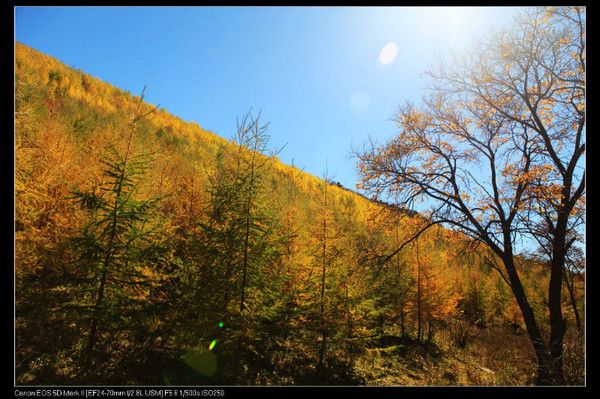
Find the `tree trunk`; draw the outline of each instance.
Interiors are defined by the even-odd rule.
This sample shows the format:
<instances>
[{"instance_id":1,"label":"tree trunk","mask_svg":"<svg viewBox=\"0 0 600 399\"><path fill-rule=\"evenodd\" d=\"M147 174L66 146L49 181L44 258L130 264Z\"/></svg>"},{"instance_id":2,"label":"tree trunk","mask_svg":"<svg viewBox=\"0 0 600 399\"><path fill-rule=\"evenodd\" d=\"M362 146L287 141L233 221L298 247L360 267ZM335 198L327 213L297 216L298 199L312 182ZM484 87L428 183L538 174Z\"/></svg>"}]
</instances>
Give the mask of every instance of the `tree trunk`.
<instances>
[{"instance_id":1,"label":"tree trunk","mask_svg":"<svg viewBox=\"0 0 600 399\"><path fill-rule=\"evenodd\" d=\"M324 365L324 358L326 347L326 333L324 329L322 329L321 332L321 336L322 338L320 347L319 352L319 359L317 369L317 375L322 376Z\"/></svg>"},{"instance_id":2,"label":"tree trunk","mask_svg":"<svg viewBox=\"0 0 600 399\"><path fill-rule=\"evenodd\" d=\"M348 284L346 284L345 291L346 295L346 299L347 325L347 345L348 359L349 363L353 363L353 358L352 354L353 348L352 342L353 332L352 319L350 310L349 299L349 295Z\"/></svg>"},{"instance_id":3,"label":"tree trunk","mask_svg":"<svg viewBox=\"0 0 600 399\"><path fill-rule=\"evenodd\" d=\"M244 246L243 265L243 270L241 286L240 303L240 314L245 308L245 289L247 282L247 264L248 258L249 236L250 222L249 209L247 209L245 228Z\"/></svg>"},{"instance_id":4,"label":"tree trunk","mask_svg":"<svg viewBox=\"0 0 600 399\"><path fill-rule=\"evenodd\" d=\"M523 286L519 277L515 266L513 257L506 254L503 258L503 262L505 266L511 287L513 293L521 311L526 327L527 332L535 352L538 366L536 383L540 385L547 385L564 384L564 379L562 375L558 375L547 346L541 335L534 313L527 299Z\"/></svg>"},{"instance_id":5,"label":"tree trunk","mask_svg":"<svg viewBox=\"0 0 600 399\"><path fill-rule=\"evenodd\" d=\"M244 243L243 266L243 270L240 299L240 314L245 308L245 290L247 282L248 257L250 228L251 218L253 189L255 182L255 158L257 149L255 147L252 151L252 155L250 169L250 177L246 202L245 209L245 232Z\"/></svg>"},{"instance_id":6,"label":"tree trunk","mask_svg":"<svg viewBox=\"0 0 600 399\"><path fill-rule=\"evenodd\" d=\"M433 324L431 316L429 316L428 319L428 324L427 339L427 343L431 343L431 341L433 337L433 328L432 324Z\"/></svg>"},{"instance_id":7,"label":"tree trunk","mask_svg":"<svg viewBox=\"0 0 600 399\"><path fill-rule=\"evenodd\" d=\"M562 303L561 299L563 282L562 280L566 257L566 244L565 239L566 235L567 217L562 214L557 222L555 234L552 246L553 250L551 266L551 272L548 295L548 302L550 317L550 325L551 329L550 336L549 348L551 360L551 371L552 379L551 383L561 385L565 384L563 369L563 342L566 328L566 324L562 314Z\"/></svg>"},{"instance_id":8,"label":"tree trunk","mask_svg":"<svg viewBox=\"0 0 600 399\"><path fill-rule=\"evenodd\" d=\"M93 353L93 349L96 342L97 330L100 314L100 310L103 304L105 287L108 273L113 253L113 246L117 237L117 231L119 203L123 187L123 183L125 176L125 170L129 148L128 146L126 155L119 178L115 195L114 205L112 209L111 227L109 240L107 244L107 252L103 262L100 283L97 292L97 297L93 312L91 325L86 350L86 360L85 369L89 371L91 364Z\"/></svg>"},{"instance_id":9,"label":"tree trunk","mask_svg":"<svg viewBox=\"0 0 600 399\"><path fill-rule=\"evenodd\" d=\"M324 297L325 291L326 269L327 241L327 236L326 234L327 230L326 207L323 214L322 235L322 269L321 284L320 307L320 322L321 336L322 338L319 353L319 360L317 370L318 374L321 375L323 368L326 345L326 336L324 314ZM325 207L327 204L326 191L325 193Z\"/></svg>"},{"instance_id":10,"label":"tree trunk","mask_svg":"<svg viewBox=\"0 0 600 399\"><path fill-rule=\"evenodd\" d=\"M400 308L400 312L401 330L401 336L404 337L405 335L405 322L404 307L404 303L401 303Z\"/></svg>"},{"instance_id":11,"label":"tree trunk","mask_svg":"<svg viewBox=\"0 0 600 399\"><path fill-rule=\"evenodd\" d=\"M569 295L570 303L572 307L574 314L577 329L579 333L583 333L583 328L580 317L578 308L577 307L577 301L575 297L575 293L574 278L571 272L567 272L564 268L564 279Z\"/></svg>"},{"instance_id":12,"label":"tree trunk","mask_svg":"<svg viewBox=\"0 0 600 399\"><path fill-rule=\"evenodd\" d=\"M93 349L95 345L97 332L97 328L100 315L100 309L103 303L105 286L108 268L108 264L105 264L101 275L101 279L97 294L97 298L94 309L92 319L86 350L86 358L85 369L89 370L91 365L93 354Z\"/></svg>"},{"instance_id":13,"label":"tree trunk","mask_svg":"<svg viewBox=\"0 0 600 399\"><path fill-rule=\"evenodd\" d=\"M226 267L225 276L224 283L225 281L224 287L228 288L224 289L223 300L224 300L222 312L223 312L223 317L227 317L226 316L228 312L228 307L230 296L229 286L232 272L232 269L231 258L228 258Z\"/></svg>"},{"instance_id":14,"label":"tree trunk","mask_svg":"<svg viewBox=\"0 0 600 399\"><path fill-rule=\"evenodd\" d=\"M422 301L421 294L422 296L421 289L421 271L420 262L418 258L418 245L417 247L417 341L421 342L422 338L422 308L421 299Z\"/></svg>"},{"instance_id":15,"label":"tree trunk","mask_svg":"<svg viewBox=\"0 0 600 399\"><path fill-rule=\"evenodd\" d=\"M400 302L400 314L401 332L401 336L404 337L405 333L404 307L404 303L402 299ZM398 274L397 273L398 281L398 286L401 287L402 271L400 256L399 252L396 256L396 266ZM395 243L397 247L400 245L399 241L398 226L396 224L395 231ZM400 294L403 295L403 293Z\"/></svg>"}]
</instances>

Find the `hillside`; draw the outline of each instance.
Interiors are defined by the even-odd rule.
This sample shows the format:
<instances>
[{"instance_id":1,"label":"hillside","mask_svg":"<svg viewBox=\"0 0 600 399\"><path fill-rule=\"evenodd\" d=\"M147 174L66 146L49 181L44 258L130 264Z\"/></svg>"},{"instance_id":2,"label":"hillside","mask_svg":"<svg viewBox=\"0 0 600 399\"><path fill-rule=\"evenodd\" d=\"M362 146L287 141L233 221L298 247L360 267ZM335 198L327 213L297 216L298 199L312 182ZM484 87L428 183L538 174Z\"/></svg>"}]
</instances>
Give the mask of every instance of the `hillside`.
<instances>
[{"instance_id":1,"label":"hillside","mask_svg":"<svg viewBox=\"0 0 600 399\"><path fill-rule=\"evenodd\" d=\"M22 44L16 43L15 185L16 199L16 374L18 383L203 384L466 384L529 384L535 374L521 316L508 288L486 259L494 257L453 231L433 228L392 258L386 257L423 222L416 214L406 214L280 162L260 146L247 147L267 137L260 135L260 121L249 118L246 132L232 141L153 107L137 97ZM541 265L520 258L519 270L538 318L545 321L543 285L548 273ZM494 338L507 343L492 351Z\"/></svg>"}]
</instances>

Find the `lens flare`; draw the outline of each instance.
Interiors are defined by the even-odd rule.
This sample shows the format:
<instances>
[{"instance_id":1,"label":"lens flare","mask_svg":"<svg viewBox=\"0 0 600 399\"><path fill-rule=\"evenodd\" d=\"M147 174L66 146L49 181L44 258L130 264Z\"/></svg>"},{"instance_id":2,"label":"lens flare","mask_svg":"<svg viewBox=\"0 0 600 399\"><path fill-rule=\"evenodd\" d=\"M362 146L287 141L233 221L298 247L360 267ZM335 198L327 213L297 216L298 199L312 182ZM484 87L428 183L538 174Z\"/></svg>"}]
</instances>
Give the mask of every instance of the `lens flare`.
<instances>
[{"instance_id":1,"label":"lens flare","mask_svg":"<svg viewBox=\"0 0 600 399\"><path fill-rule=\"evenodd\" d=\"M214 349L217 343L217 339L213 339L210 344L208 350L211 351Z\"/></svg>"},{"instance_id":2,"label":"lens flare","mask_svg":"<svg viewBox=\"0 0 600 399\"><path fill-rule=\"evenodd\" d=\"M380 53L379 60L381 64L386 65L393 63L397 56L398 52L398 48L397 44L392 42L393 43L387 43L382 49Z\"/></svg>"},{"instance_id":3,"label":"lens flare","mask_svg":"<svg viewBox=\"0 0 600 399\"><path fill-rule=\"evenodd\" d=\"M200 375L209 377L213 376L217 369L217 357L203 346L199 346L186 352L181 359L183 363L196 373ZM175 370L168 370L165 380L165 383L170 384L179 384L183 375L181 375Z\"/></svg>"},{"instance_id":4,"label":"lens flare","mask_svg":"<svg viewBox=\"0 0 600 399\"><path fill-rule=\"evenodd\" d=\"M218 328L222 328L224 325L224 323L223 322L219 322L218 326L220 327Z\"/></svg>"}]
</instances>

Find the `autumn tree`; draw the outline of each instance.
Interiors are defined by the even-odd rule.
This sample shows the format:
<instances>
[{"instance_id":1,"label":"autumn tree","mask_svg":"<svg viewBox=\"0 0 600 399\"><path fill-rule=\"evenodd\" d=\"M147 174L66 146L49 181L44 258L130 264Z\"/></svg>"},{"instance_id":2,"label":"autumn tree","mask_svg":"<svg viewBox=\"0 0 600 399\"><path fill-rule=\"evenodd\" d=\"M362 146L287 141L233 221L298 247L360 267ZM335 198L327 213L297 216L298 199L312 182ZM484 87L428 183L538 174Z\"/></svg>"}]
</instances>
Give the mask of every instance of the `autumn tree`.
<instances>
[{"instance_id":1,"label":"autumn tree","mask_svg":"<svg viewBox=\"0 0 600 399\"><path fill-rule=\"evenodd\" d=\"M388 194L403 204L410 206L422 199L421 207L429 205L423 225L414 236L434 224L443 224L458 230L485 244L501 259L502 267L498 269L509 284L521 312L538 361L538 384L565 384L562 368L562 340L565 328L561 305L561 294L569 221L585 189L585 173L580 169L585 148L585 31L585 16L582 8L561 8L534 11L520 16L513 27L500 32L474 50L450 69L443 65L430 73L430 91L419 106L408 103L399 109L396 120L401 130L398 136L381 146L372 145L357 154L364 187L375 193ZM540 225L547 225L552 234L551 247L551 275L548 287L548 310L550 318L550 338L546 341L515 264L516 240Z\"/></svg>"},{"instance_id":2,"label":"autumn tree","mask_svg":"<svg viewBox=\"0 0 600 399\"><path fill-rule=\"evenodd\" d=\"M351 367L364 345L364 326L369 324L371 317L366 320L361 316L361 310L371 310L370 304L380 305L381 300L372 300L370 293L379 293L389 287L381 284L379 280L373 285L372 272L369 261L373 259L365 255L364 249L372 250L377 241L383 241L384 235L383 229L372 229L365 223L356 223L364 217L362 212L369 212L370 208L362 209L350 197L342 197L337 207L336 222L333 228L338 231L336 237L337 255L335 260L332 264L332 295L335 299L332 313L339 315L337 324L338 334L338 348L343 350L346 355L346 366ZM395 284L389 285L395 288Z\"/></svg>"},{"instance_id":3,"label":"autumn tree","mask_svg":"<svg viewBox=\"0 0 600 399\"><path fill-rule=\"evenodd\" d=\"M254 378L251 374L263 366L246 367L247 371L242 372L246 364L260 362L266 364L273 351L264 352L259 347L265 334L275 334L273 325L283 328L284 312L288 298L282 296L288 276L279 269L291 234L283 233L277 215L269 208L266 197L270 163L274 154L268 151L268 124L261 124L260 115L254 117L250 111L239 121L232 146L222 149L218 155L216 172L209 177L208 188L209 197L206 205L204 220L198 223L199 229L193 240L198 257L192 270L197 269L197 275L189 274L196 285L192 290L203 305L203 309L197 312L207 327L223 320L228 338L220 347L223 355L233 362L231 373L236 378ZM212 300L206 297L205 285L211 281L219 288Z\"/></svg>"},{"instance_id":4,"label":"autumn tree","mask_svg":"<svg viewBox=\"0 0 600 399\"><path fill-rule=\"evenodd\" d=\"M412 241L410 263L412 264L413 284L407 306L408 313L412 314L417 323L416 339L420 342L424 340L431 342L435 333L436 325L455 313L459 296L453 285L452 279L448 270L451 266L445 253L435 246L438 242L436 236L429 234L425 234Z\"/></svg>"},{"instance_id":5,"label":"autumn tree","mask_svg":"<svg viewBox=\"0 0 600 399\"><path fill-rule=\"evenodd\" d=\"M247 148L250 152L249 160L245 157L238 155L237 162L238 170L246 170L246 173L240 175L245 181L243 196L245 202L243 207L244 217L244 238L242 272L242 279L240 291L240 312L244 311L245 301L245 293L247 281L250 231L253 216L252 214L258 192L260 190L262 182L259 174L261 169L269 159L266 155L267 147L269 136L267 132L269 124L261 125L260 120L260 113L257 118L253 118L249 112L241 122L238 122L238 127L235 141L239 152L245 151Z\"/></svg>"},{"instance_id":6,"label":"autumn tree","mask_svg":"<svg viewBox=\"0 0 600 399\"><path fill-rule=\"evenodd\" d=\"M159 217L155 210L159 198L141 196L141 179L150 162L150 155L133 151L134 141L139 121L155 110L143 110L143 91L136 112L117 142L108 147L100 160L104 166L102 180L90 190L73 189L72 199L88 214L82 233L72 238L72 248L76 255L76 262L85 272L84 281L78 282L81 294L74 297L79 300L62 305L66 309L89 310L89 329L83 349L83 373L88 374L102 362L95 350L103 335L109 332L137 346L142 342L149 344L151 335L146 327L136 326L144 321L144 317L150 318L148 305L159 302L160 285L167 275L162 268L166 262L163 249L164 240L161 236ZM143 337L138 336L143 330Z\"/></svg>"},{"instance_id":7,"label":"autumn tree","mask_svg":"<svg viewBox=\"0 0 600 399\"><path fill-rule=\"evenodd\" d=\"M329 187L329 182L325 174L325 180L321 185L320 189L321 191L319 200L317 238L318 243L320 247L316 253L315 259L320 263L319 284L319 313L318 311L320 340L318 355L317 373L320 375L323 371L327 341L326 318L326 288L328 268L328 263L330 263L332 245L330 239L332 227L331 200L328 195Z\"/></svg>"},{"instance_id":8,"label":"autumn tree","mask_svg":"<svg viewBox=\"0 0 600 399\"><path fill-rule=\"evenodd\" d=\"M450 271L453 265L444 251L431 249L425 253L426 257L418 260L424 263L422 267L423 281L422 307L425 315L427 324L427 342L431 342L434 336L436 329L450 317L455 314L460 295L457 291L453 280ZM434 252L438 256L431 256ZM435 249L435 241L433 244Z\"/></svg>"},{"instance_id":9,"label":"autumn tree","mask_svg":"<svg viewBox=\"0 0 600 399\"><path fill-rule=\"evenodd\" d=\"M580 7L553 7L545 9L538 9L517 19L520 28L501 32L489 42L484 44L473 62L444 77L444 73L434 73L441 83L438 88L459 91L478 98L487 108L532 133L532 170L519 178L528 181L523 207L527 210L516 216L529 235L538 241L545 250L550 266L550 280L548 290L548 306L551 328L548 347L551 364L550 381L563 384L562 367L562 351L565 326L561 304L561 293L568 252L573 242L571 238L581 225L581 215L584 211L585 175L582 164L585 151L585 83L586 61L585 10Z\"/></svg>"},{"instance_id":10,"label":"autumn tree","mask_svg":"<svg viewBox=\"0 0 600 399\"><path fill-rule=\"evenodd\" d=\"M64 282L70 271L68 251L64 245L78 230L78 215L72 211L72 201L68 200L69 184L82 178L82 163L78 161L79 152L72 137L66 134L59 115L51 115L45 104L46 98L54 95L48 87L19 78L16 82L15 144L15 245L16 373L23 378L17 381L26 382L44 381L53 382L64 381L65 375L72 370L72 344L80 335L80 325L74 326L68 315L56 309L58 305L68 300L70 294L64 288ZM62 368L56 368L57 362Z\"/></svg>"},{"instance_id":11,"label":"autumn tree","mask_svg":"<svg viewBox=\"0 0 600 399\"><path fill-rule=\"evenodd\" d=\"M358 264L362 273L368 282L368 288L364 294L372 303L371 312L375 317L378 334L384 336L386 323L391 322L400 325L401 334L404 335L407 329L408 315L407 306L412 288L416 283L410 270L411 265L404 253L399 252L392 256L386 256L404 239L404 231L400 231L403 224L410 223L410 219L401 209L394 206L387 205L369 210L366 226L366 234L356 236L355 246L360 253Z\"/></svg>"}]
</instances>

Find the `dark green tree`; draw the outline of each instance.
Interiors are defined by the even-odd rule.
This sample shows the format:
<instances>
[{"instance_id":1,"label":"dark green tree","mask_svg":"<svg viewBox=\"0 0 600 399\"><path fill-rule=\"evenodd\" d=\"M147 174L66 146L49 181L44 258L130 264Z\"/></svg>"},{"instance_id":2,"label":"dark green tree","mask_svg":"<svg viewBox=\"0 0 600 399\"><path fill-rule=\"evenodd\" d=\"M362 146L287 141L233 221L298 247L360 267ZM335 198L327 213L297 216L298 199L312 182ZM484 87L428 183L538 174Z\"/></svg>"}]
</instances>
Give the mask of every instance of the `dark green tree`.
<instances>
[{"instance_id":1,"label":"dark green tree","mask_svg":"<svg viewBox=\"0 0 600 399\"><path fill-rule=\"evenodd\" d=\"M106 149L100 161L104 166L101 182L90 190L73 189L72 199L87 211L87 219L80 234L72 239L72 247L76 257L76 262L84 272L83 282L78 285L78 293L69 304L82 310L89 323L89 330L82 349L83 360L82 371L85 375L102 370L99 366L118 349L119 345L108 345L107 336L120 337L122 343L127 342L134 347L142 342L148 343L144 328L140 326L152 305L159 301L161 282L167 277L161 267L165 265L160 218L155 209L159 198L145 198L141 192L142 178L151 162L150 154L136 153L132 148L139 121L154 110L142 111L143 92L138 107L124 137ZM96 350L101 342L105 344L100 351Z\"/></svg>"}]
</instances>

